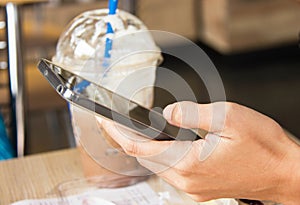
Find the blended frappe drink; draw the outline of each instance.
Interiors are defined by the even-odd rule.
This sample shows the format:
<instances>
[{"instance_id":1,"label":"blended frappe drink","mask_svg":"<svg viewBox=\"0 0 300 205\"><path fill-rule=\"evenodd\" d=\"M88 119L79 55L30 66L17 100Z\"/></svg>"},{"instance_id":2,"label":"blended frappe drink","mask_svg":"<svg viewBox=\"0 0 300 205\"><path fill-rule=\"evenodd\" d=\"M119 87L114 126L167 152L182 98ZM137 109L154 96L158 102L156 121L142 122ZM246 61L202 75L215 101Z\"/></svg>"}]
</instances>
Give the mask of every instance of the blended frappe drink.
<instances>
[{"instance_id":1,"label":"blended frappe drink","mask_svg":"<svg viewBox=\"0 0 300 205\"><path fill-rule=\"evenodd\" d=\"M154 92L154 88L156 67L162 60L160 50L156 45L150 33L142 22L134 16L124 11L118 11L116 15L111 16L107 15L108 9L100 9L83 13L74 19L59 39L56 54L52 59L55 63L86 79L104 87L141 105L148 108L152 107ZM127 176L137 176L142 177L148 175L149 171L139 165L135 158L126 155L122 151L102 128L100 123L98 123L94 114L74 106L70 105L70 109L74 134L83 159L83 165L86 176L99 175L106 174L110 176L116 174ZM117 100L111 100L112 96L98 92L92 85L88 85L87 91L89 96L96 101L100 99L111 104L117 111L128 112L135 107L132 107L120 104ZM105 57L105 49L108 40L112 40L112 47L110 51L110 58ZM107 27L108 23L112 26L113 33L107 34Z\"/></svg>"}]
</instances>

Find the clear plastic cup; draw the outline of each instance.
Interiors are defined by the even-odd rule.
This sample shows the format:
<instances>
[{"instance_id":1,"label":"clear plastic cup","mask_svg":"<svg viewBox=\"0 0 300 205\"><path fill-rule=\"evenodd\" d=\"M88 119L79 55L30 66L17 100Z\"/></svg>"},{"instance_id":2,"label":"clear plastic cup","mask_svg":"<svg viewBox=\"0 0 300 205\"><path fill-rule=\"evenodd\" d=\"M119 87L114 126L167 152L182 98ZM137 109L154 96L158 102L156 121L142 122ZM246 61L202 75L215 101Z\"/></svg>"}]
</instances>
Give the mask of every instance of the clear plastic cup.
<instances>
[{"instance_id":1,"label":"clear plastic cup","mask_svg":"<svg viewBox=\"0 0 300 205\"><path fill-rule=\"evenodd\" d=\"M233 199L221 199L205 202L198 202L194 201L187 195L179 191L159 178L154 177L149 179L146 183L142 183L135 185L133 184L137 183L136 178L133 178L128 181L127 179L114 178L112 177L108 178L104 176L93 177L82 179L77 179L60 183L56 188L55 191L59 196L59 204L66 205L76 204L107 205L135 204L162 205L180 205L184 204L195 205L244 205L243 203L239 203Z\"/></svg>"},{"instance_id":2,"label":"clear plastic cup","mask_svg":"<svg viewBox=\"0 0 300 205\"><path fill-rule=\"evenodd\" d=\"M109 189L120 188L126 186L133 185L139 181L135 178L125 178L113 177L101 176L92 177L83 179L76 179L69 181L64 182L59 184L56 191L60 197L59 204L67 205L76 204L82 204L89 205L87 204L95 205L99 204L100 205L115 205L115 203L101 197L95 191L103 189Z\"/></svg>"},{"instance_id":3,"label":"clear plastic cup","mask_svg":"<svg viewBox=\"0 0 300 205\"><path fill-rule=\"evenodd\" d=\"M53 58L54 62L71 71L91 81L117 93L138 103L145 107L151 108L153 101L153 88L155 81L156 66L162 61L160 50L156 45L150 33L142 22L134 16L124 11L117 11L117 15L107 16L108 9L97 9L99 10L88 11L81 14L70 23L58 41L56 54ZM81 153L84 171L86 176L104 175L113 177L116 175L143 180L151 173L141 166L136 159L125 154L109 137L109 133L105 133L93 114L77 107L70 105L70 109L74 134ZM113 44L111 52L111 59L104 58L105 46L107 38L113 39ZM89 90L89 95L111 101L111 96L99 93L95 96L92 86ZM115 34L106 35L107 23L111 24ZM119 105L115 105L119 109L133 109Z\"/></svg>"}]
</instances>

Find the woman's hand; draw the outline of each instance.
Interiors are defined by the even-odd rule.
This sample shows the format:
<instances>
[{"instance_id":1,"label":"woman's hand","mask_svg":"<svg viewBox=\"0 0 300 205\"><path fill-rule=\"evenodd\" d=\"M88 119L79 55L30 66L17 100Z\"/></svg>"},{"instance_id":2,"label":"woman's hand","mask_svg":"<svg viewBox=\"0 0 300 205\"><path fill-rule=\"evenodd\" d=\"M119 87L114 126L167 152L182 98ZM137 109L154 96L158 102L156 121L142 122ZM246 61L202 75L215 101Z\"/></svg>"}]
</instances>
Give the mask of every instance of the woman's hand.
<instances>
[{"instance_id":1,"label":"woman's hand","mask_svg":"<svg viewBox=\"0 0 300 205\"><path fill-rule=\"evenodd\" d=\"M196 201L205 201L218 198L243 198L265 200L271 200L288 204L298 204L300 200L300 147L288 138L281 127L274 121L266 116L246 107L233 103L222 102L209 104L198 104L190 102L182 102L167 106L164 111L164 117L173 125L186 128L201 128L209 132L205 138L194 142L186 141L161 141L149 140L120 127L110 122L105 121L101 123L108 134L122 147L127 154L137 157L138 161L144 166L163 178L171 184L187 193Z\"/></svg>"}]
</instances>

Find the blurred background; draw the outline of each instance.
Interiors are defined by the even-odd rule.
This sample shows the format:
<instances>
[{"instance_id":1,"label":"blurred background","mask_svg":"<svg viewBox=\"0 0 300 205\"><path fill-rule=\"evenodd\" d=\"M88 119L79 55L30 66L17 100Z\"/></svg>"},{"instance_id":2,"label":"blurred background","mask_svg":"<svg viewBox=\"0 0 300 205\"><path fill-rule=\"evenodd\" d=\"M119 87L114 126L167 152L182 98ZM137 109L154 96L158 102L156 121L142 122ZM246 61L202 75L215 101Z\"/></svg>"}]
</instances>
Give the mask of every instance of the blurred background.
<instances>
[{"instance_id":1,"label":"blurred background","mask_svg":"<svg viewBox=\"0 0 300 205\"><path fill-rule=\"evenodd\" d=\"M169 31L183 36L191 40L204 49L216 66L224 83L227 99L253 108L273 118L294 135L300 137L300 50L298 44L300 28L300 4L292 0L260 0L256 1L240 0L171 0L167 1L157 0L119 0L120 8L128 11L136 15L151 29ZM46 58L51 59L54 54L57 41L67 24L76 16L84 11L107 7L107 0L72 0L26 1L18 0L21 26L22 49L25 77L25 123L26 127L25 142L25 154L31 154L75 146L67 105L65 101L60 98L41 75L36 67L39 58ZM14 138L11 100L9 90L9 79L7 57L6 15L5 4L10 1L6 0L0 4L0 111L3 116L10 138ZM197 95L197 100L202 103L209 102L206 92L198 92L204 88L201 79L197 78L193 70L174 57L165 55L163 66L173 70L184 78L190 85ZM157 89L155 95L155 105L162 107L175 100L162 90ZM186 45L178 44L178 42L169 42L165 45L174 49L186 49ZM163 77L158 69L156 82L162 81ZM170 86L181 88L174 82L165 82Z\"/></svg>"}]
</instances>

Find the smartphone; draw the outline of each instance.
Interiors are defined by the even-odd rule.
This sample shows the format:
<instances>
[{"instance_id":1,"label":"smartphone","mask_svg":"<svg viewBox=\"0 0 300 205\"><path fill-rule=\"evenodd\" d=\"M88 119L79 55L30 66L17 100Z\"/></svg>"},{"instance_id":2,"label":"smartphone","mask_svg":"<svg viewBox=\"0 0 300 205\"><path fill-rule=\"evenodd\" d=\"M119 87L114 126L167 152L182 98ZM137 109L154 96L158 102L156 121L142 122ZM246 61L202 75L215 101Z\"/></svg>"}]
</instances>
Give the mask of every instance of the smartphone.
<instances>
[{"instance_id":1,"label":"smartphone","mask_svg":"<svg viewBox=\"0 0 300 205\"><path fill-rule=\"evenodd\" d=\"M43 75L62 98L74 105L93 113L93 114L107 118L116 122L122 126L134 132L142 135L148 138L158 140L171 140L192 141L200 139L199 135L195 132L189 129L180 128L172 125L166 121L161 113L153 109L148 109L131 100L117 94L101 86L79 76L46 59L41 59L38 64L38 68ZM105 98L101 97L97 97L100 93L103 96L108 96Z\"/></svg>"}]
</instances>

